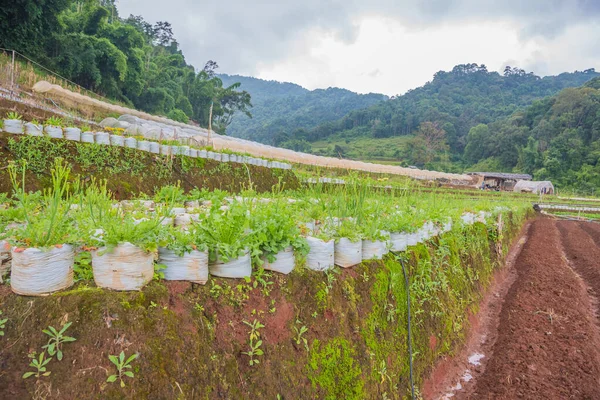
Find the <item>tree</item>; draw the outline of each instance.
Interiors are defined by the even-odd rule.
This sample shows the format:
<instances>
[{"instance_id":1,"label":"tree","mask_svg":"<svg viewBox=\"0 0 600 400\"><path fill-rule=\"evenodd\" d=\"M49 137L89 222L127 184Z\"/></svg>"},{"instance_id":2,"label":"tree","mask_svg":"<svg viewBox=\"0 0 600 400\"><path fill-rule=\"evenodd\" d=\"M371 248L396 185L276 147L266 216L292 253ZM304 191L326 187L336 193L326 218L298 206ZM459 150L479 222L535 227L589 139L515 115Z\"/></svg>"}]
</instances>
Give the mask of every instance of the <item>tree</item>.
<instances>
[{"instance_id":1,"label":"tree","mask_svg":"<svg viewBox=\"0 0 600 400\"><path fill-rule=\"evenodd\" d=\"M446 140L446 132L437 125L437 123L431 122L425 122L421 124L417 133L417 138L422 140L426 153L426 162L431 162L441 153L448 151L448 146Z\"/></svg>"}]
</instances>

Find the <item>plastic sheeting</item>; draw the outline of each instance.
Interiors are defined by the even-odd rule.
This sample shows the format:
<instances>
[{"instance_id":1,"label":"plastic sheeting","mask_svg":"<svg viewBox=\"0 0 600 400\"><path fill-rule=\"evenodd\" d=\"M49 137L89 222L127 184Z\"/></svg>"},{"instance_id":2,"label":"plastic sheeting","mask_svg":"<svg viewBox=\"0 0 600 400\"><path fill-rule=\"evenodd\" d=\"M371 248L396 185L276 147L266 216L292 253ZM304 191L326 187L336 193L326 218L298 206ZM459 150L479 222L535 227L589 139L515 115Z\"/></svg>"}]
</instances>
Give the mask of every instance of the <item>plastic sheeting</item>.
<instances>
[{"instance_id":1,"label":"plastic sheeting","mask_svg":"<svg viewBox=\"0 0 600 400\"><path fill-rule=\"evenodd\" d=\"M29 122L24 125L24 133L30 136L43 136L43 132L44 128L42 125L39 125ZM46 129L46 133L51 137L58 137L48 128L55 128L53 127L47 126ZM58 129L60 130L59 134L60 134L59 138L62 138L62 131L59 127Z\"/></svg>"},{"instance_id":2,"label":"plastic sheeting","mask_svg":"<svg viewBox=\"0 0 600 400\"><path fill-rule=\"evenodd\" d=\"M335 250L334 240L326 241L312 237L306 237L310 250L307 256L306 264L307 268L317 271L322 271L334 268Z\"/></svg>"},{"instance_id":3,"label":"plastic sheeting","mask_svg":"<svg viewBox=\"0 0 600 400\"><path fill-rule=\"evenodd\" d=\"M362 260L378 260L382 259L385 253L386 249L386 242L382 241L378 241L362 240Z\"/></svg>"},{"instance_id":4,"label":"plastic sheeting","mask_svg":"<svg viewBox=\"0 0 600 400\"><path fill-rule=\"evenodd\" d=\"M284 274L289 274L294 268L295 264L295 260L293 248L289 246L275 255L275 262L269 262L265 257L263 267L265 270L269 270L277 272Z\"/></svg>"},{"instance_id":5,"label":"plastic sheeting","mask_svg":"<svg viewBox=\"0 0 600 400\"><path fill-rule=\"evenodd\" d=\"M346 238L340 238L338 242L335 245L335 264L343 268L348 268L360 264L362 261L362 241L352 242Z\"/></svg>"},{"instance_id":6,"label":"plastic sheeting","mask_svg":"<svg viewBox=\"0 0 600 400\"><path fill-rule=\"evenodd\" d=\"M92 266L94 279L97 286L121 291L134 290L139 290L152 280L154 272L154 255L146 252L130 243L123 243L110 250L106 248L99 249L92 252Z\"/></svg>"},{"instance_id":7,"label":"plastic sheeting","mask_svg":"<svg viewBox=\"0 0 600 400\"><path fill-rule=\"evenodd\" d=\"M55 247L47 250L45 249L29 248L21 251L12 250L11 285L13 292L22 295L38 296L47 294L70 287L73 283L73 267L75 254L73 248L69 245L63 245L61 248Z\"/></svg>"},{"instance_id":8,"label":"plastic sheeting","mask_svg":"<svg viewBox=\"0 0 600 400\"><path fill-rule=\"evenodd\" d=\"M3 125L3 130L8 133L15 134L23 134L24 132L24 126L22 121L20 120L4 120Z\"/></svg>"},{"instance_id":9,"label":"plastic sheeting","mask_svg":"<svg viewBox=\"0 0 600 400\"><path fill-rule=\"evenodd\" d=\"M64 135L65 139L75 141L81 141L81 131L79 128L69 127L64 129Z\"/></svg>"},{"instance_id":10,"label":"plastic sheeting","mask_svg":"<svg viewBox=\"0 0 600 400\"><path fill-rule=\"evenodd\" d=\"M216 261L208 266L210 274L218 277L231 278L239 278L250 277L252 272L251 258L249 253L247 250L244 254L236 259L231 260L227 262L221 261L218 256Z\"/></svg>"},{"instance_id":11,"label":"plastic sheeting","mask_svg":"<svg viewBox=\"0 0 600 400\"><path fill-rule=\"evenodd\" d=\"M538 194L542 193L549 194L554 194L554 188L553 184L549 181L532 181L518 180L513 189L514 192L526 192Z\"/></svg>"},{"instance_id":12,"label":"plastic sheeting","mask_svg":"<svg viewBox=\"0 0 600 400\"><path fill-rule=\"evenodd\" d=\"M208 252L194 251L186 253L181 257L171 250L164 248L159 248L158 252L159 256L158 262L166 266L163 271L165 280L188 281L200 284L204 284L207 282L209 273L208 264Z\"/></svg>"}]
</instances>

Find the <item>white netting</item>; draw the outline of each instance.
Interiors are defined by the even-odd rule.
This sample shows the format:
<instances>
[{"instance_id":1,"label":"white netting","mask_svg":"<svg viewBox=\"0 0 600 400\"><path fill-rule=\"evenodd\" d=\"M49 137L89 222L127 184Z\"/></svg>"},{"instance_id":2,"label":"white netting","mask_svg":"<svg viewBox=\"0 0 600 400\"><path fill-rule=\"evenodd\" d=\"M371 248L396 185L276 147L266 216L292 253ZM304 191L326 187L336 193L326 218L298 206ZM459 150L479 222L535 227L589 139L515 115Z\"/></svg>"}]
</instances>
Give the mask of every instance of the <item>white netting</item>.
<instances>
[{"instance_id":1,"label":"white netting","mask_svg":"<svg viewBox=\"0 0 600 400\"><path fill-rule=\"evenodd\" d=\"M159 258L158 262L166 267L163 271L165 280L176 280L189 281L200 284L204 284L207 282L209 273L208 266L208 252L193 251L180 256L171 250L164 248L159 248Z\"/></svg>"},{"instance_id":2,"label":"white netting","mask_svg":"<svg viewBox=\"0 0 600 400\"><path fill-rule=\"evenodd\" d=\"M335 245L335 265L345 268L351 267L360 264L362 261L362 241L352 242L346 238L340 238L338 242Z\"/></svg>"},{"instance_id":3,"label":"white netting","mask_svg":"<svg viewBox=\"0 0 600 400\"><path fill-rule=\"evenodd\" d=\"M16 294L36 296L43 295L70 287L73 283L73 267L75 254L73 248L68 245L64 245L60 248L55 247L50 249L45 249L29 248L22 251L13 249L12 253L11 280L11 288Z\"/></svg>"},{"instance_id":4,"label":"white netting","mask_svg":"<svg viewBox=\"0 0 600 400\"><path fill-rule=\"evenodd\" d=\"M139 290L152 280L154 272L154 255L151 253L147 253L141 249L129 243L123 243L111 249L102 248L92 252L92 266L94 278L97 286L117 290Z\"/></svg>"},{"instance_id":5,"label":"white netting","mask_svg":"<svg viewBox=\"0 0 600 400\"><path fill-rule=\"evenodd\" d=\"M275 261L269 262L266 257L262 260L264 261L263 268L267 270L275 271L284 274L289 274L294 268L295 264L295 260L293 248L290 246L275 255Z\"/></svg>"}]
</instances>

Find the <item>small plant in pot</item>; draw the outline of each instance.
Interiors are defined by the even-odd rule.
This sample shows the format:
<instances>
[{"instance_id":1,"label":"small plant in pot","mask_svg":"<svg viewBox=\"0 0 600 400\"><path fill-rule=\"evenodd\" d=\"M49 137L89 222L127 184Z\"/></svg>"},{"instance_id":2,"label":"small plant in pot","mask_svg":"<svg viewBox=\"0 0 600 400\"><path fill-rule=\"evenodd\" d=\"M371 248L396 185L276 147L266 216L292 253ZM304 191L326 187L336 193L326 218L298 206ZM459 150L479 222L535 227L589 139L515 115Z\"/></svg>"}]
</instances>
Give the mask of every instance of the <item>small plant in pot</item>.
<instances>
[{"instance_id":1,"label":"small plant in pot","mask_svg":"<svg viewBox=\"0 0 600 400\"><path fill-rule=\"evenodd\" d=\"M17 134L23 134L24 130L24 127L21 115L15 112L8 112L3 122L3 130L8 133Z\"/></svg>"},{"instance_id":2,"label":"small plant in pot","mask_svg":"<svg viewBox=\"0 0 600 400\"><path fill-rule=\"evenodd\" d=\"M214 203L207 215L202 216L198 224L199 231L206 239L210 254L209 270L212 275L231 278L239 278L250 277L252 270L251 258L259 256L260 252L254 234L250 228L251 202L233 201L230 206L222 209L218 203Z\"/></svg>"},{"instance_id":3,"label":"small plant in pot","mask_svg":"<svg viewBox=\"0 0 600 400\"><path fill-rule=\"evenodd\" d=\"M42 295L66 288L73 284L73 268L75 253L72 245L78 238L70 213L71 207L70 186L69 182L70 168L58 157L51 171L52 187L44 192L40 201L39 196L29 194L25 190L25 164L19 172L15 164L10 165L9 172L14 191L14 197L24 213L24 223L12 229L9 234L12 246L11 287L15 293L27 295Z\"/></svg>"},{"instance_id":4,"label":"small plant in pot","mask_svg":"<svg viewBox=\"0 0 600 400\"><path fill-rule=\"evenodd\" d=\"M176 280L189 281L200 284L205 284L208 279L208 248L202 235L195 225L186 231L173 227L161 227L158 237L159 248L158 249L158 263L165 267L162 271L165 280Z\"/></svg>"},{"instance_id":5,"label":"small plant in pot","mask_svg":"<svg viewBox=\"0 0 600 400\"><path fill-rule=\"evenodd\" d=\"M62 128L63 124L63 120L58 117L54 116L46 119L46 125L44 129L47 135L52 138L63 138L63 130Z\"/></svg>"},{"instance_id":6,"label":"small plant in pot","mask_svg":"<svg viewBox=\"0 0 600 400\"><path fill-rule=\"evenodd\" d=\"M341 267L346 268L362 263L362 235L356 220L349 218L344 218L338 223L334 237L335 239L335 264Z\"/></svg>"}]
</instances>

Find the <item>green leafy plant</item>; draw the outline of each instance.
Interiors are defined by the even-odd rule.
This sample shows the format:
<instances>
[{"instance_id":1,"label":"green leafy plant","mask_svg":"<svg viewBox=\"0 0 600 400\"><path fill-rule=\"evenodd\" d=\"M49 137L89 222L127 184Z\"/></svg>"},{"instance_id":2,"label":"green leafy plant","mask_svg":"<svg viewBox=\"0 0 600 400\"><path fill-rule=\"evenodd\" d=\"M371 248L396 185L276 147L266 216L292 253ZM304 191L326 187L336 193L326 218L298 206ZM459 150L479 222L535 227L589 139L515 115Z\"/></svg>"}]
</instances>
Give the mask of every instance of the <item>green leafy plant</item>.
<instances>
[{"instance_id":1,"label":"green leafy plant","mask_svg":"<svg viewBox=\"0 0 600 400\"><path fill-rule=\"evenodd\" d=\"M75 262L73 267L74 275L74 279L76 282L81 281L88 281L93 279L93 272L91 262L91 253L88 251L83 251L78 253L75 257Z\"/></svg>"},{"instance_id":2,"label":"green leafy plant","mask_svg":"<svg viewBox=\"0 0 600 400\"><path fill-rule=\"evenodd\" d=\"M54 116L52 116L46 120L46 124L52 126L59 127L63 126L63 122L62 118Z\"/></svg>"},{"instance_id":3,"label":"green leafy plant","mask_svg":"<svg viewBox=\"0 0 600 400\"><path fill-rule=\"evenodd\" d=\"M132 368L131 362L133 362L140 354L134 354L125 360L125 353L122 351L118 357L114 355L109 355L109 360L117 367L118 374L110 375L107 379L107 383L112 383L117 381L117 378L120 382L120 386L125 388L125 382L123 381L123 377L126 376L134 379L134 373L127 370Z\"/></svg>"},{"instance_id":4,"label":"green leafy plant","mask_svg":"<svg viewBox=\"0 0 600 400\"><path fill-rule=\"evenodd\" d=\"M5 328L5 324L7 323L8 319L6 318L2 319L0 319L0 336L4 336L5 334L4 330ZM2 315L2 311L0 309L0 315Z\"/></svg>"},{"instance_id":5,"label":"green leafy plant","mask_svg":"<svg viewBox=\"0 0 600 400\"><path fill-rule=\"evenodd\" d=\"M251 367L260 363L258 357L264 355L263 351L260 347L262 346L262 340L260 340L260 329L265 327L256 319L251 323L245 320L242 322L251 328L249 335L249 350L241 353L250 356L249 364Z\"/></svg>"},{"instance_id":6,"label":"green leafy plant","mask_svg":"<svg viewBox=\"0 0 600 400\"><path fill-rule=\"evenodd\" d=\"M6 119L9 120L22 120L22 115L16 112L9 112L8 114L7 112Z\"/></svg>"},{"instance_id":7,"label":"green leafy plant","mask_svg":"<svg viewBox=\"0 0 600 400\"><path fill-rule=\"evenodd\" d=\"M36 369L33 371L27 372L23 375L23 379L26 379L34 375L38 380L42 376L49 376L51 373L51 371L47 371L46 365L52 360L52 357L46 359L45 352L40 353L39 357L36 358L36 353L34 352L27 355L32 360L29 366Z\"/></svg>"},{"instance_id":8,"label":"green leafy plant","mask_svg":"<svg viewBox=\"0 0 600 400\"><path fill-rule=\"evenodd\" d=\"M76 340L75 338L68 336L64 335L67 329L71 326L72 322L69 322L64 325L60 331L57 331L54 327L50 326L46 329L42 331L50 337L48 343L41 348L47 349L49 355L53 356L56 354L58 360L61 361L63 357L61 346L63 343L72 342Z\"/></svg>"},{"instance_id":9,"label":"green leafy plant","mask_svg":"<svg viewBox=\"0 0 600 400\"><path fill-rule=\"evenodd\" d=\"M307 331L308 333L308 329L306 326L302 325L302 321L296 319L296 323L293 327L294 330L296 334L294 340L297 346L303 343L305 348L308 353L309 350L308 342L307 339L303 336ZM301 325L299 329L297 325Z\"/></svg>"}]
</instances>

